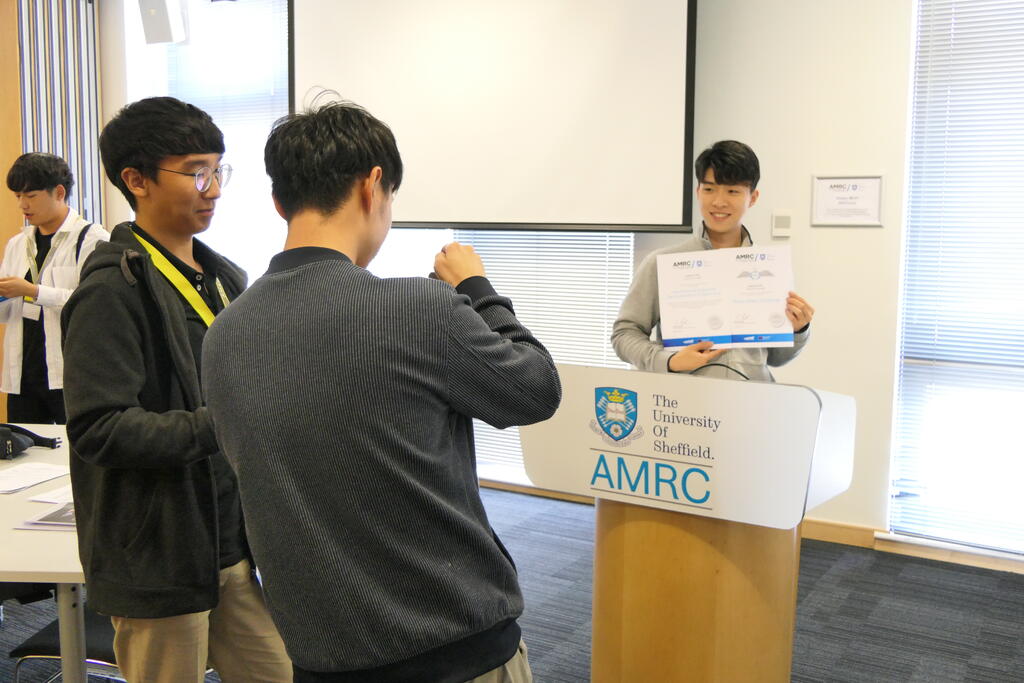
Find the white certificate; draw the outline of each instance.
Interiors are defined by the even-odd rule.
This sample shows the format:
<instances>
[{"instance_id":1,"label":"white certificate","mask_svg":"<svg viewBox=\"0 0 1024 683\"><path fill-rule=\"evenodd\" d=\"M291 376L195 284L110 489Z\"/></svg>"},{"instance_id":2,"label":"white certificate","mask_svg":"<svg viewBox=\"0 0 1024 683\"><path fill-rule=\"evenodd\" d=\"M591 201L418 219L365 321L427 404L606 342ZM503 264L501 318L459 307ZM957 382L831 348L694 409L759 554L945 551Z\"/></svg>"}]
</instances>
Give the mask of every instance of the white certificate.
<instances>
[{"instance_id":1,"label":"white certificate","mask_svg":"<svg viewBox=\"0 0 1024 683\"><path fill-rule=\"evenodd\" d=\"M812 205L811 226L881 226L881 176L849 177L825 176L814 176L812 187Z\"/></svg>"},{"instance_id":2,"label":"white certificate","mask_svg":"<svg viewBox=\"0 0 1024 683\"><path fill-rule=\"evenodd\" d=\"M790 251L787 246L766 246L665 254L658 257L658 280L662 336L665 347L685 346L709 339L717 348L762 347L785 347L793 345L793 327L785 313L786 299L793 286Z\"/></svg>"}]
</instances>

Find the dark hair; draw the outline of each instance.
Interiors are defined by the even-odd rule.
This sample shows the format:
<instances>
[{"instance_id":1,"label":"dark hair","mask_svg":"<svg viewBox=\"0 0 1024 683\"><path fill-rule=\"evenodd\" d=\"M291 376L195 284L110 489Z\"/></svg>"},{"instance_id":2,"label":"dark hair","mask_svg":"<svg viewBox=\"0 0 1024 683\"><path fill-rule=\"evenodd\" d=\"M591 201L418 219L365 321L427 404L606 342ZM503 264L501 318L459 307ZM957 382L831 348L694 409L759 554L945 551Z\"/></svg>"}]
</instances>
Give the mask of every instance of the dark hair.
<instances>
[{"instance_id":1,"label":"dark hair","mask_svg":"<svg viewBox=\"0 0 1024 683\"><path fill-rule=\"evenodd\" d=\"M134 168L147 178L155 179L158 165L165 157L192 154L225 153L223 134L206 112L192 105L171 97L155 97L137 101L124 107L106 124L99 138L100 153L107 177L123 194L134 210L137 201L120 177L124 168Z\"/></svg>"},{"instance_id":2,"label":"dark hair","mask_svg":"<svg viewBox=\"0 0 1024 683\"><path fill-rule=\"evenodd\" d=\"M276 121L266 144L264 157L266 170L272 181L272 192L288 220L301 210L312 209L326 215L334 213L348 197L355 183L378 166L382 168L382 185L391 192L398 189L402 181L403 166L394 136L388 126L374 117L361 107L350 102L334 102L307 112L289 115Z\"/></svg>"},{"instance_id":3,"label":"dark hair","mask_svg":"<svg viewBox=\"0 0 1024 683\"><path fill-rule=\"evenodd\" d=\"M59 185L65 188L65 202L71 195L71 191L74 185L74 177L66 161L62 158L52 154L37 152L22 154L11 167L7 176L7 186L12 192L21 193L42 190L51 192Z\"/></svg>"},{"instance_id":4,"label":"dark hair","mask_svg":"<svg viewBox=\"0 0 1024 683\"><path fill-rule=\"evenodd\" d=\"M695 163L696 180L703 183L707 170L713 170L715 183L729 185L748 185L752 191L756 188L760 178L759 159L748 145L734 140L723 140L715 143L700 154Z\"/></svg>"}]
</instances>

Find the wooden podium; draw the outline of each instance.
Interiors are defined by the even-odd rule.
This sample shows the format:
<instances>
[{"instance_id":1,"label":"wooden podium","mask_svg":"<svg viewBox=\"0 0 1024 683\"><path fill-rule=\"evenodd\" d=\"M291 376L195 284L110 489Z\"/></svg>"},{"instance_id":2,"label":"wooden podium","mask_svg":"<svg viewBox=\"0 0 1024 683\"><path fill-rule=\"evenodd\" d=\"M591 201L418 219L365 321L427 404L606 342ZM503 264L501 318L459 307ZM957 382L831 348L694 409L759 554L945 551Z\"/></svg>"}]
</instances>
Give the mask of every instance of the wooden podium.
<instances>
[{"instance_id":1,"label":"wooden podium","mask_svg":"<svg viewBox=\"0 0 1024 683\"><path fill-rule=\"evenodd\" d=\"M745 681L790 681L799 556L799 523L805 511L847 489L852 475L855 408L852 398L802 387L649 373L560 364L564 402L552 420L520 430L528 476L539 487L597 497L593 601L592 680L596 682Z\"/></svg>"}]
</instances>

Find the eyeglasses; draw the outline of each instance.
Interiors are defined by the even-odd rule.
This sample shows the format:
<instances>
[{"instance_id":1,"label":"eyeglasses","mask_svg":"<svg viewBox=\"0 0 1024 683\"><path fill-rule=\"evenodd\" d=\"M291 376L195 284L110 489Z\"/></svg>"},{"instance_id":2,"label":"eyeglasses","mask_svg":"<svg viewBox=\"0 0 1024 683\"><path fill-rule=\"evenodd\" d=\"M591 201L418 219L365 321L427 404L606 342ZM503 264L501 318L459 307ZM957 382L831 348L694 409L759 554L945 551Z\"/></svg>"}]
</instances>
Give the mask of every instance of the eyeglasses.
<instances>
[{"instance_id":1,"label":"eyeglasses","mask_svg":"<svg viewBox=\"0 0 1024 683\"><path fill-rule=\"evenodd\" d=\"M232 172L232 168L230 164L224 164L214 169L203 166L194 172L188 172L162 168L157 167L157 170L188 176L193 176L195 180L195 187L200 192L205 192L211 187L213 179L216 175L219 187L224 188L228 183Z\"/></svg>"}]
</instances>

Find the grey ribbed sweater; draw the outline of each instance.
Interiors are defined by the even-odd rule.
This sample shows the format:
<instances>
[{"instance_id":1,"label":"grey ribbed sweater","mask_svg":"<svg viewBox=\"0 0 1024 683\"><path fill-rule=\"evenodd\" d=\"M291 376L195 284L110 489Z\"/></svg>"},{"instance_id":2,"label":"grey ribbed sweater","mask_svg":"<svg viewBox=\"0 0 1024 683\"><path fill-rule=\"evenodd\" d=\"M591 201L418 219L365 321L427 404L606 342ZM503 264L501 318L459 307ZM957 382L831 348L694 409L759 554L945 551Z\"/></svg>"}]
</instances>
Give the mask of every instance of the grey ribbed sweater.
<instances>
[{"instance_id":1,"label":"grey ribbed sweater","mask_svg":"<svg viewBox=\"0 0 1024 683\"><path fill-rule=\"evenodd\" d=\"M220 445L237 472L250 542L264 581L269 607L295 664L312 671L345 671L367 669L401 661L486 630L519 615L523 606L514 566L492 532L478 494L471 421L474 416L498 427L533 423L550 417L560 402L560 383L550 355L515 317L508 300L496 295L484 278L472 278L473 301L444 283L424 278L380 279L328 249L306 248L279 253L266 274L216 318L204 344L204 386Z\"/></svg>"}]
</instances>

